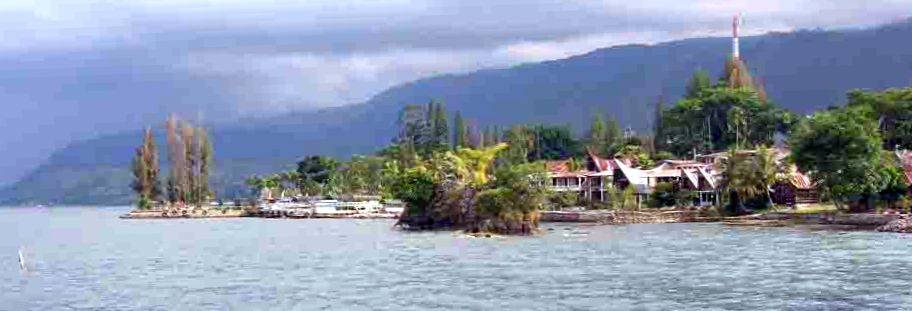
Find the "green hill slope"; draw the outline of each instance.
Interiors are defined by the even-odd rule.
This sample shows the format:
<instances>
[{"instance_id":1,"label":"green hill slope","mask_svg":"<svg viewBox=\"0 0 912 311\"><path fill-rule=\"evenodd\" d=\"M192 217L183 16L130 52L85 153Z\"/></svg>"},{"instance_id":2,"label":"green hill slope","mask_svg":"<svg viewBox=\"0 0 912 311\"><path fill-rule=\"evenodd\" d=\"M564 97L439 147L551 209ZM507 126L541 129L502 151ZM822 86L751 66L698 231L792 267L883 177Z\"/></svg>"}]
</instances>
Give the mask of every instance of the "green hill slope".
<instances>
[{"instance_id":1,"label":"green hill slope","mask_svg":"<svg viewBox=\"0 0 912 311\"><path fill-rule=\"evenodd\" d=\"M256 120L247 120L212 129L216 153L216 171L213 177L216 192L229 198L243 193L242 178L251 174L270 172L291 165L298 157L309 154L327 154L341 157L370 152L389 141L396 133L395 122L399 108L408 103L425 103L432 99L444 102L450 111L459 110L473 122L480 125L537 122L573 124L581 131L594 110L615 115L623 126L648 129L653 106L659 98L676 99L684 92L685 83L694 70L701 68L711 73L720 73L730 45L728 38L698 38L647 46L635 45L612 47L565 59L517 66L512 68L483 70L468 74L431 77L393 87L375 96L363 104ZM842 102L846 91L853 88L882 88L907 85L912 81L912 40L912 22L907 21L871 29L836 31L805 31L770 34L746 38L742 42L742 54L754 75L764 81L770 98L776 103L799 113L804 113ZM0 204L43 203L70 204L112 204L129 202L127 163L140 139L138 132L109 136L75 143L59 151L45 164L14 185L0 191Z\"/></svg>"}]
</instances>

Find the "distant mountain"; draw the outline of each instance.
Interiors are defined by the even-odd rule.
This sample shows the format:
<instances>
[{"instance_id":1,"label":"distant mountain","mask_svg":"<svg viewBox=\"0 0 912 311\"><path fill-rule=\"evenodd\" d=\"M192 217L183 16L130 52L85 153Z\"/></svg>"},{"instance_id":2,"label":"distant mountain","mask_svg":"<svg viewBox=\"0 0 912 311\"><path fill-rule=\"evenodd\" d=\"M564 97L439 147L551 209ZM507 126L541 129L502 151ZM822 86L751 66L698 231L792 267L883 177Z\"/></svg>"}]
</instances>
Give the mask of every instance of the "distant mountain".
<instances>
[{"instance_id":1,"label":"distant mountain","mask_svg":"<svg viewBox=\"0 0 912 311\"><path fill-rule=\"evenodd\" d=\"M670 102L680 96L689 77L698 67L718 75L730 48L729 38L697 38L652 45L629 45L601 49L565 59L522 65L504 69L489 69L466 74L437 76L400 85L378 94L363 104L257 120L249 120L212 129L216 149L217 171L213 178L217 192L229 198L244 191L241 181L248 174L269 172L292 165L296 158L309 154L326 154L343 157L356 153L368 153L388 142L396 133L395 122L399 109L407 103L425 103L432 99L444 102L450 110L458 110L479 125L537 122L572 124L579 130L585 129L592 112L608 113L617 117L621 125L642 129L649 128L651 111L660 97ZM878 89L908 85L912 80L912 37L911 20L870 29L830 31L804 31L769 34L742 39L742 54L753 74L763 80L770 98L780 105L800 113L806 113L843 102L845 92L854 88ZM14 185L0 191L0 203L113 204L130 202L128 161L141 136L136 132L77 142L59 151L45 164Z\"/></svg>"}]
</instances>

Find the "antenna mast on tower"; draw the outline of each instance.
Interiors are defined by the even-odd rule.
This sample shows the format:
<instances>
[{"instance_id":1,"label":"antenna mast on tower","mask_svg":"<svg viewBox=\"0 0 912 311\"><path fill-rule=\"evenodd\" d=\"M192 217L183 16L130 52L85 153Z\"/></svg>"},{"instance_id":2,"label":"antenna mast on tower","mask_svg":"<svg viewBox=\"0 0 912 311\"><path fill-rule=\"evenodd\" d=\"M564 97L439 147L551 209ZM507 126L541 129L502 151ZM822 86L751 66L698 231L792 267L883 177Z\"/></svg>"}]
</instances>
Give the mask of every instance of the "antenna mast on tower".
<instances>
[{"instance_id":1,"label":"antenna mast on tower","mask_svg":"<svg viewBox=\"0 0 912 311\"><path fill-rule=\"evenodd\" d=\"M739 15L735 15L733 18L732 29L732 56L735 60L740 58L739 33L741 23L741 19Z\"/></svg>"}]
</instances>

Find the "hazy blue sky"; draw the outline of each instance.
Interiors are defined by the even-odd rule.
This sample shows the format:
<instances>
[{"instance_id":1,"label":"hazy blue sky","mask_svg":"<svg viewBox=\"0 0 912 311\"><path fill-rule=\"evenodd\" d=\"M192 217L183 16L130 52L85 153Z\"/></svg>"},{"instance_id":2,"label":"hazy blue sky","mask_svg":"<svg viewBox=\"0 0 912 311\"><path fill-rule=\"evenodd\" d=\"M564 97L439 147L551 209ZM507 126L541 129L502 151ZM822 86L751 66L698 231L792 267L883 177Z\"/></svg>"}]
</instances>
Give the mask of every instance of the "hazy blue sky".
<instances>
[{"instance_id":1,"label":"hazy blue sky","mask_svg":"<svg viewBox=\"0 0 912 311\"><path fill-rule=\"evenodd\" d=\"M686 37L728 35L731 15L743 12L747 34L803 28L850 27L883 23L907 17L912 1L804 0L780 1L695 1L661 0L622 1L526 0L486 1L410 1L388 0L360 1L255 1L233 0L211 1L115 1L71 0L63 1L4 1L0 6L0 119L4 125L0 135L0 183L11 181L46 158L47 154L73 140L125 129L133 129L160 119L167 111L204 115L209 119L223 119L256 114L268 114L360 102L392 85L430 75L559 58L617 44L654 42Z\"/></svg>"}]
</instances>

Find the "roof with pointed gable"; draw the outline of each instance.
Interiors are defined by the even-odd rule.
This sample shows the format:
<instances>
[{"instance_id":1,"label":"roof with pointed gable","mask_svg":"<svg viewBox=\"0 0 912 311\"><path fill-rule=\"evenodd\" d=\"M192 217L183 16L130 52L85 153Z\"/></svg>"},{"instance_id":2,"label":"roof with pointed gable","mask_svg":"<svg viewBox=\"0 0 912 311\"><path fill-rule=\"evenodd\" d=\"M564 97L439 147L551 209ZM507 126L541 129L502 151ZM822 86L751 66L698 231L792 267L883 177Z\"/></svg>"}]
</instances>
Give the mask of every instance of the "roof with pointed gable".
<instances>
[{"instance_id":1,"label":"roof with pointed gable","mask_svg":"<svg viewBox=\"0 0 912 311\"><path fill-rule=\"evenodd\" d=\"M810 189L814 187L813 181L806 175L796 170L791 176L790 180L793 186L799 189Z\"/></svg>"},{"instance_id":2,"label":"roof with pointed gable","mask_svg":"<svg viewBox=\"0 0 912 311\"><path fill-rule=\"evenodd\" d=\"M602 158L595 153L592 149L587 147L586 150L589 158L595 165L597 173L598 172L613 171L618 168L615 164L615 159Z\"/></svg>"}]
</instances>

